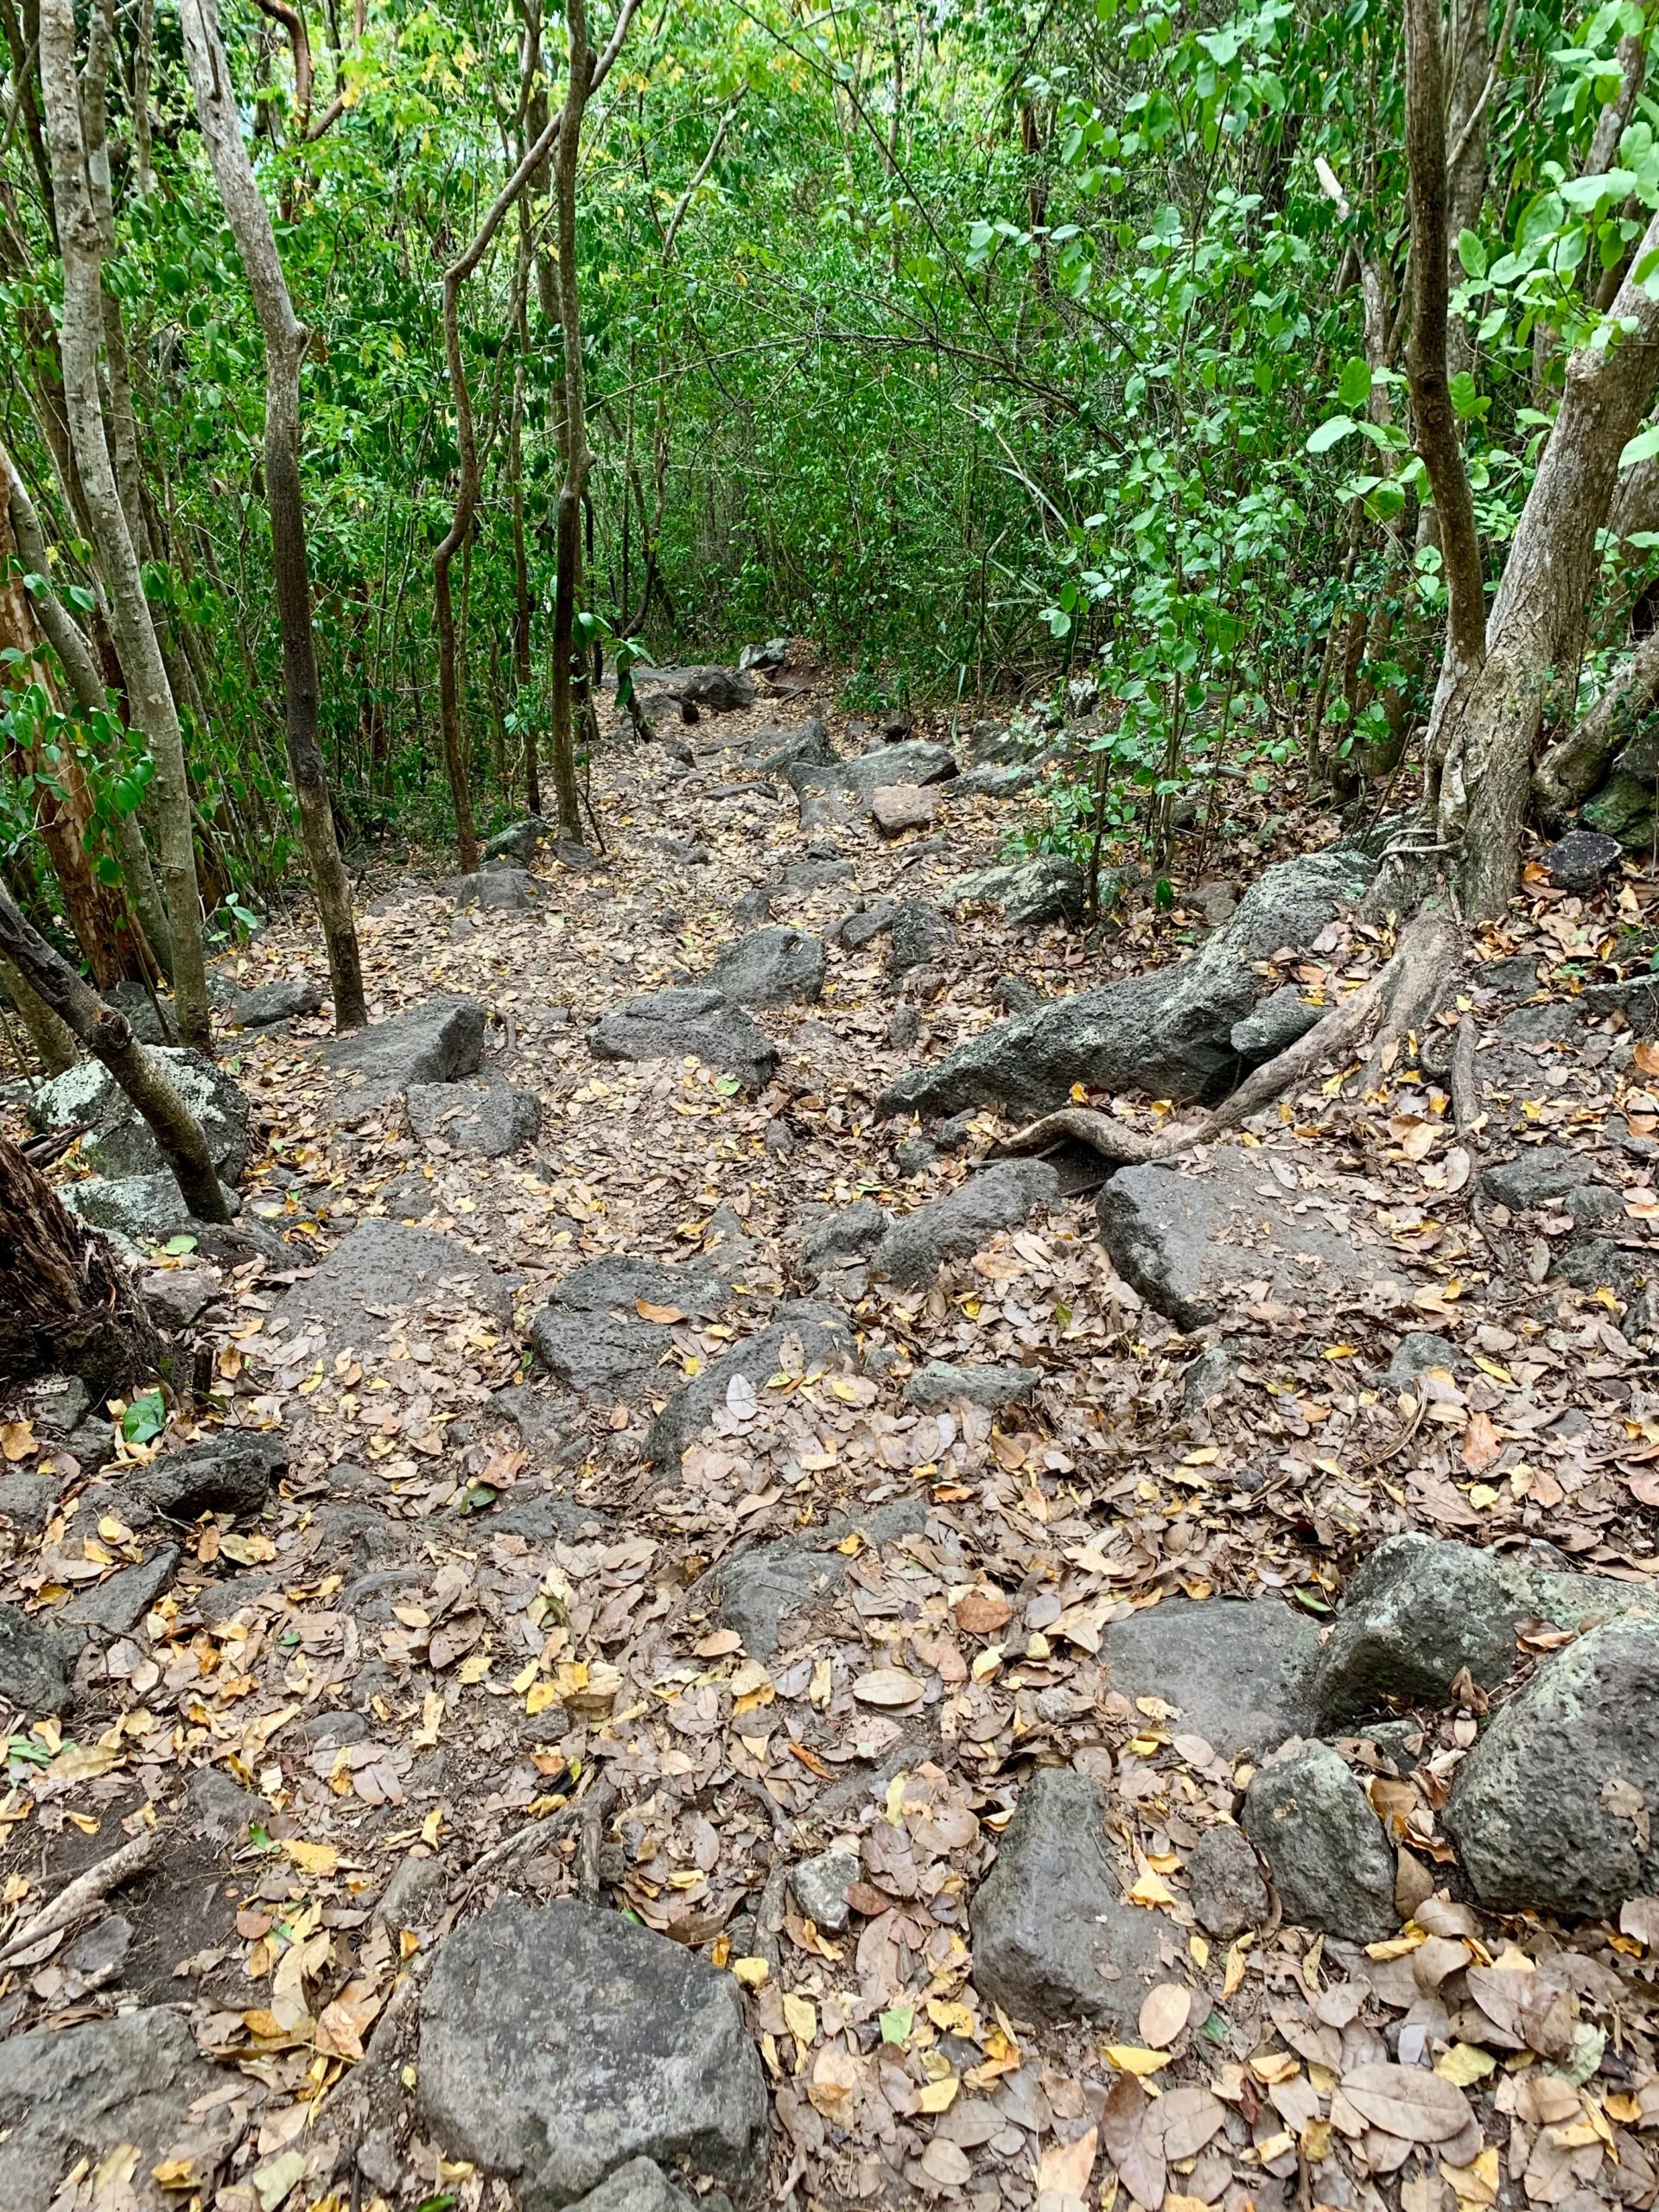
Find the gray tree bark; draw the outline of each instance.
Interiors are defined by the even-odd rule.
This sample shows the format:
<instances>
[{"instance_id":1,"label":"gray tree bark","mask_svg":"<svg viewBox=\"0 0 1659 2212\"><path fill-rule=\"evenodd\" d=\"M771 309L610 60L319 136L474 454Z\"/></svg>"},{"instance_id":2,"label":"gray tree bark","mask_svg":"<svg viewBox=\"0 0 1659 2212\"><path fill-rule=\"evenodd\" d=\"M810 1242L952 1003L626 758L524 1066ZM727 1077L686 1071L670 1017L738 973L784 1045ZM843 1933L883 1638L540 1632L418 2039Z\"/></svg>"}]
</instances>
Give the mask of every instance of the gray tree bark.
<instances>
[{"instance_id":1,"label":"gray tree bark","mask_svg":"<svg viewBox=\"0 0 1659 2212\"><path fill-rule=\"evenodd\" d=\"M336 1030L363 1027L367 1015L349 884L340 851L319 734L319 688L299 455L299 383L308 334L295 315L270 222L241 133L214 0L184 0L181 13L186 53L201 132L264 333L266 350L265 474L278 612L283 649L286 739L289 771L300 810L302 837L330 966Z\"/></svg>"}]
</instances>

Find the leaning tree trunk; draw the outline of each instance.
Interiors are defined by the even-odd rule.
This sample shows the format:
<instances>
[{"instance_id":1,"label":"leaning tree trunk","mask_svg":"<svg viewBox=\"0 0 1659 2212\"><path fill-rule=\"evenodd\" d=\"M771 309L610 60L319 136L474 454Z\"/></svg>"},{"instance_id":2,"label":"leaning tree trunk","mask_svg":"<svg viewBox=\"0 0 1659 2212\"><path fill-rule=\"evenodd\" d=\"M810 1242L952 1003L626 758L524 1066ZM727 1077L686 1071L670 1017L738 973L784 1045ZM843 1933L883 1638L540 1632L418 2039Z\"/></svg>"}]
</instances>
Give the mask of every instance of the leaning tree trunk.
<instances>
[{"instance_id":1,"label":"leaning tree trunk","mask_svg":"<svg viewBox=\"0 0 1659 2212\"><path fill-rule=\"evenodd\" d=\"M1562 403L1510 548L1488 626L1485 665L1456 698L1430 747L1443 757L1439 820L1443 837L1462 836L1460 887L1466 911L1476 919L1493 918L1503 910L1516 881L1520 835L1531 785L1532 760L1550 675L1594 581L1598 534L1607 518L1622 449L1641 426L1659 382L1659 301L1627 278L1611 311L1625 329L1605 348L1582 346L1568 360ZM1635 268L1659 248L1659 217L1654 219L1635 257Z\"/></svg>"},{"instance_id":2,"label":"leaning tree trunk","mask_svg":"<svg viewBox=\"0 0 1659 2212\"><path fill-rule=\"evenodd\" d=\"M126 1391L156 1375L162 1350L154 1326L106 1240L67 1211L46 1179L10 1141L0 1136L0 1242L6 1253L6 1297L0 1304L0 1382L16 1382L51 1372L78 1374L101 1397Z\"/></svg>"},{"instance_id":3,"label":"leaning tree trunk","mask_svg":"<svg viewBox=\"0 0 1659 2212\"><path fill-rule=\"evenodd\" d=\"M33 928L9 893L0 887L0 957L11 964L85 1047L108 1071L150 1128L190 1213L197 1218L222 1224L232 1217L200 1127L176 1089L165 1066L135 1037L125 1015L103 1002L53 946Z\"/></svg>"},{"instance_id":4,"label":"leaning tree trunk","mask_svg":"<svg viewBox=\"0 0 1659 2212\"><path fill-rule=\"evenodd\" d=\"M168 902L179 1027L185 1042L207 1051L212 1046L190 798L181 730L110 454L99 378L99 347L103 328L102 237L88 180L88 153L105 151L86 142L76 69L73 0L41 0L40 40L41 79L50 135L54 208L62 257L61 346L67 416L97 556L107 585L111 621L134 721L151 745L162 877ZM94 7L92 35L107 58L108 12Z\"/></svg>"},{"instance_id":5,"label":"leaning tree trunk","mask_svg":"<svg viewBox=\"0 0 1659 2212\"><path fill-rule=\"evenodd\" d=\"M368 1019L347 876L340 856L319 733L319 687L299 458L299 381L308 334L295 315L268 211L261 197L241 131L213 0L185 0L182 20L187 55L201 132L264 334L267 377L264 460L278 613L283 650L287 753L312 883L327 946L337 1031L361 1028Z\"/></svg>"}]
</instances>

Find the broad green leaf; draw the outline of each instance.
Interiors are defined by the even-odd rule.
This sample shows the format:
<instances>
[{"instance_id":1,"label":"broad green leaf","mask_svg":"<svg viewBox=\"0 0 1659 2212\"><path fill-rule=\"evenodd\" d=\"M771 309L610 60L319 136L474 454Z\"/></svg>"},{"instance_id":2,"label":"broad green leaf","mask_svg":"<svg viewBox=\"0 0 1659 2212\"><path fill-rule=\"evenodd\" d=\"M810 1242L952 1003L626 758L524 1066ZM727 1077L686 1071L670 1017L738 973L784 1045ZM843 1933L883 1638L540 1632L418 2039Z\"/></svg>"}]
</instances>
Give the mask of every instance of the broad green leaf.
<instances>
[{"instance_id":1,"label":"broad green leaf","mask_svg":"<svg viewBox=\"0 0 1659 2212\"><path fill-rule=\"evenodd\" d=\"M1306 449L1308 453L1317 454L1328 451L1355 430L1357 426L1349 416L1342 415L1332 417L1318 426L1306 440Z\"/></svg>"}]
</instances>

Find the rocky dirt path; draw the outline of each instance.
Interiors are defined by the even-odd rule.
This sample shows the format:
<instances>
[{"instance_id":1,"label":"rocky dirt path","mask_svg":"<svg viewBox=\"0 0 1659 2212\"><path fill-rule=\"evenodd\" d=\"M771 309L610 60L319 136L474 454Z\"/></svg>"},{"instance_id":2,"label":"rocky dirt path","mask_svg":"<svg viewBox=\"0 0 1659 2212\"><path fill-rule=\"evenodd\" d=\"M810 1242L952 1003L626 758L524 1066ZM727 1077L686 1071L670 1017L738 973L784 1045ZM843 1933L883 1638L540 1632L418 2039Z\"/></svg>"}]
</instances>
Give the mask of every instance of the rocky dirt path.
<instances>
[{"instance_id":1,"label":"rocky dirt path","mask_svg":"<svg viewBox=\"0 0 1659 2212\"><path fill-rule=\"evenodd\" d=\"M1142 1132L1166 1128L1374 972L1391 942L1368 855L1332 845L1239 885L1202 883L1164 916L1135 884L1097 942L1066 926L1078 885L1062 864L1006 864L1040 737L855 728L787 677L779 695L607 751L594 775L601 857L520 834L477 879L382 887L362 925L375 1027L332 1043L301 932L272 929L221 982L240 1028L201 1092L239 1223L187 1243L141 1140L83 1074L31 1102L35 1120L92 1125L62 1170L73 1204L130 1234L175 1344L174 1398L108 1414L73 1386L42 1389L0 1429L0 1504L15 1535L0 1610L0 1694L10 1713L0 1969L0 2202L81 2212L168 2202L245 2212L770 2202L1180 2211L1653 2202L1659 1900L1659 1425L1648 1277L1659 1067L1645 879L1546 880L1405 1061L1344 1089L1342 1073L1179 1162L1116 1171L1084 1146L998 1157L1014 1125L1071 1095ZM1286 837L1245 795L1220 849L1244 876ZM122 1881L57 1925L33 1926L66 1882L126 1851Z\"/></svg>"}]
</instances>

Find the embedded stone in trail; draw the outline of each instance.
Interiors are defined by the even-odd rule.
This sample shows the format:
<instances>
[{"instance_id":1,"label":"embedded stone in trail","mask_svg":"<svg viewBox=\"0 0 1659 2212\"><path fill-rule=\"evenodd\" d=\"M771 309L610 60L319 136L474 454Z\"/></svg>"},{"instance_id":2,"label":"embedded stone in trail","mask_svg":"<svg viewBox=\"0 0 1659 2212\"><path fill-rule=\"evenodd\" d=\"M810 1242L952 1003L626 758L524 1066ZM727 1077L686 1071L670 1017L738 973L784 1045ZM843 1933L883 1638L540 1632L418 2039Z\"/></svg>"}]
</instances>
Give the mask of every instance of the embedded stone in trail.
<instances>
[{"instance_id":1,"label":"embedded stone in trail","mask_svg":"<svg viewBox=\"0 0 1659 2212\"><path fill-rule=\"evenodd\" d=\"M60 1714L67 1707L73 1694L67 1676L65 1652L48 1618L26 1615L16 1606L0 1603L0 1699L26 1714Z\"/></svg>"},{"instance_id":2,"label":"embedded stone in trail","mask_svg":"<svg viewBox=\"0 0 1659 2212\"><path fill-rule=\"evenodd\" d=\"M200 2057L189 2025L177 2012L156 2006L54 2031L41 2027L0 2042L0 2201L12 2212L46 2212L72 2168L83 2158L95 2165L123 2144L138 2151L130 2198L147 2212L179 2201L154 2184L152 2168L175 2155L194 2160L204 2179L241 2131L222 2106L193 2125L188 2108L224 2085L221 2070Z\"/></svg>"},{"instance_id":3,"label":"embedded stone in trail","mask_svg":"<svg viewBox=\"0 0 1659 2212\"><path fill-rule=\"evenodd\" d=\"M309 1280L294 1284L277 1307L293 1335L302 1322L321 1326L326 1352L367 1345L387 1331L389 1312L397 1308L417 1322L431 1309L480 1311L502 1326L510 1325L512 1316L512 1292L484 1259L449 1236L385 1219L362 1223L336 1247Z\"/></svg>"},{"instance_id":4,"label":"embedded stone in trail","mask_svg":"<svg viewBox=\"0 0 1659 2212\"><path fill-rule=\"evenodd\" d=\"M892 900L878 900L869 905L858 907L843 918L835 932L841 944L848 950L860 950L893 925L899 910Z\"/></svg>"},{"instance_id":5,"label":"embedded stone in trail","mask_svg":"<svg viewBox=\"0 0 1659 2212\"><path fill-rule=\"evenodd\" d=\"M693 1054L709 1065L737 1075L748 1090L760 1090L769 1079L779 1057L776 1046L748 1014L732 1004L721 989L702 984L675 987L636 997L601 1019L588 1033L588 1048L597 1058L635 1062Z\"/></svg>"},{"instance_id":6,"label":"embedded stone in trail","mask_svg":"<svg viewBox=\"0 0 1659 2212\"><path fill-rule=\"evenodd\" d=\"M759 930L734 942L721 952L702 981L736 1006L773 1006L798 999L816 1001L822 995L827 965L825 949L819 939L788 925L781 925Z\"/></svg>"},{"instance_id":7,"label":"embedded stone in trail","mask_svg":"<svg viewBox=\"0 0 1659 2212\"><path fill-rule=\"evenodd\" d=\"M982 797L1000 801L1012 798L1033 787L1039 779L1040 772L1037 768L1017 762L1003 763L984 762L969 769L950 783L949 795L954 798Z\"/></svg>"},{"instance_id":8,"label":"embedded stone in trail","mask_svg":"<svg viewBox=\"0 0 1659 2212\"><path fill-rule=\"evenodd\" d=\"M585 1398L626 1396L656 1370L671 1343L673 1323L642 1315L641 1306L697 1319L712 1319L729 1300L728 1284L715 1271L612 1256L582 1266L563 1279L531 1325L531 1340L543 1363L559 1382Z\"/></svg>"},{"instance_id":9,"label":"embedded stone in trail","mask_svg":"<svg viewBox=\"0 0 1659 2212\"><path fill-rule=\"evenodd\" d=\"M746 748L746 757L758 774L777 773L795 764L828 766L836 764L838 759L822 719L813 715L795 728L786 732L768 727L753 734Z\"/></svg>"},{"instance_id":10,"label":"embedded stone in trail","mask_svg":"<svg viewBox=\"0 0 1659 2212\"><path fill-rule=\"evenodd\" d=\"M33 1128L44 1132L86 1125L79 1154L85 1165L109 1179L148 1178L164 1172L167 1165L151 1129L105 1066L89 1058L40 1086L28 1101L27 1116ZM246 1162L249 1101L232 1076L202 1054L178 1046L150 1046L150 1050L200 1124L213 1166L223 1182L234 1184Z\"/></svg>"},{"instance_id":11,"label":"embedded stone in trail","mask_svg":"<svg viewBox=\"0 0 1659 2212\"><path fill-rule=\"evenodd\" d=\"M851 1560L837 1548L855 1529L875 1547L925 1529L927 1510L920 1499L904 1498L861 1515L836 1516L823 1526L727 1556L695 1586L696 1602L742 1637L745 1649L753 1656L767 1661L799 1641L823 1619L844 1584Z\"/></svg>"},{"instance_id":12,"label":"embedded stone in trail","mask_svg":"<svg viewBox=\"0 0 1659 2212\"><path fill-rule=\"evenodd\" d=\"M485 863L509 859L520 868L528 869L541 843L550 837L550 826L540 817L531 817L505 828L486 842L480 855Z\"/></svg>"},{"instance_id":13,"label":"embedded stone in trail","mask_svg":"<svg viewBox=\"0 0 1659 2212\"><path fill-rule=\"evenodd\" d=\"M851 1885L862 1879L861 1861L855 1853L835 1849L795 1864L790 1871L790 1884L801 1910L821 1929L834 1935L847 1927L851 1913L844 1893Z\"/></svg>"},{"instance_id":14,"label":"embedded stone in trail","mask_svg":"<svg viewBox=\"0 0 1659 2212\"><path fill-rule=\"evenodd\" d=\"M891 915L889 950L886 970L890 977L898 977L956 949L957 934L947 918L922 900L911 900L898 907Z\"/></svg>"},{"instance_id":15,"label":"embedded stone in trail","mask_svg":"<svg viewBox=\"0 0 1659 2212\"><path fill-rule=\"evenodd\" d=\"M841 787L854 792L863 808L869 809L879 788L895 786L925 787L942 783L957 775L957 763L947 747L925 740L887 744L839 764L836 775ZM823 779L803 776L797 782L798 791L806 783Z\"/></svg>"},{"instance_id":16,"label":"embedded stone in trail","mask_svg":"<svg viewBox=\"0 0 1659 2212\"><path fill-rule=\"evenodd\" d=\"M810 1300L798 1300L780 1306L770 1327L739 1343L670 1398L648 1430L643 1452L646 1462L655 1465L674 1465L709 1420L715 1406L726 1402L733 1382L741 1376L758 1391L782 1366L788 1338L796 1338L807 1366L855 1351L852 1325L836 1307Z\"/></svg>"},{"instance_id":17,"label":"embedded stone in trail","mask_svg":"<svg viewBox=\"0 0 1659 2212\"><path fill-rule=\"evenodd\" d=\"M911 785L885 785L877 787L870 797L868 810L877 830L885 836L898 836L909 830L931 827L937 815L938 801L938 787Z\"/></svg>"},{"instance_id":18,"label":"embedded stone in trail","mask_svg":"<svg viewBox=\"0 0 1659 2212\"><path fill-rule=\"evenodd\" d=\"M1312 1619L1275 1599L1171 1599L1103 1627L1099 1657L1110 1671L1111 1688L1131 1698L1154 1695L1177 1709L1180 1719L1169 1725L1204 1738L1224 1758L1262 1754L1296 1732L1306 1714L1303 1686L1319 1650L1319 1632Z\"/></svg>"},{"instance_id":19,"label":"embedded stone in trail","mask_svg":"<svg viewBox=\"0 0 1659 2212\"><path fill-rule=\"evenodd\" d=\"M321 986L306 978L279 978L245 991L231 983L224 988L223 1002L231 1024L244 1030L268 1029L292 1019L315 1014L321 1009L325 995Z\"/></svg>"},{"instance_id":20,"label":"embedded stone in trail","mask_svg":"<svg viewBox=\"0 0 1659 2212\"><path fill-rule=\"evenodd\" d=\"M532 912L540 896L540 886L523 868L489 868L454 880L446 887L458 909L474 907L511 913Z\"/></svg>"},{"instance_id":21,"label":"embedded stone in trail","mask_svg":"<svg viewBox=\"0 0 1659 2212\"><path fill-rule=\"evenodd\" d=\"M1260 1926L1268 1913L1270 1900L1252 1847L1237 1827L1224 1823L1205 1830L1187 1853L1185 1868L1195 1918L1206 1933L1222 1941L1230 1940L1248 1928Z\"/></svg>"},{"instance_id":22,"label":"embedded stone in trail","mask_svg":"<svg viewBox=\"0 0 1659 2212\"><path fill-rule=\"evenodd\" d=\"M1551 1144L1526 1148L1510 1160L1484 1167L1480 1177L1482 1186L1491 1198L1515 1211L1557 1203L1571 1196L1589 1182L1595 1163L1590 1156Z\"/></svg>"},{"instance_id":23,"label":"embedded stone in trail","mask_svg":"<svg viewBox=\"0 0 1659 2212\"><path fill-rule=\"evenodd\" d=\"M163 1545L138 1564L123 1569L69 1599L60 1610L58 1618L71 1628L89 1629L111 1637L126 1635L135 1629L175 1580L181 1554L177 1545Z\"/></svg>"},{"instance_id":24,"label":"embedded stone in trail","mask_svg":"<svg viewBox=\"0 0 1659 2212\"><path fill-rule=\"evenodd\" d=\"M962 1366L936 1360L922 1365L907 1379L902 1394L905 1402L927 1411L963 1402L991 1411L1030 1399L1043 1377L1034 1369L992 1363Z\"/></svg>"},{"instance_id":25,"label":"embedded stone in trail","mask_svg":"<svg viewBox=\"0 0 1659 2212\"><path fill-rule=\"evenodd\" d=\"M948 899L954 907L984 903L1001 907L1009 921L1019 926L1036 926L1058 920L1077 927L1083 920L1086 900L1086 880L1078 865L1059 855L1038 855L1024 861L996 865L958 878L949 887Z\"/></svg>"},{"instance_id":26,"label":"embedded stone in trail","mask_svg":"<svg viewBox=\"0 0 1659 2212\"><path fill-rule=\"evenodd\" d=\"M1627 1899L1659 1891L1659 1858L1652 1817L1659 1809L1659 1620L1631 1618L1596 1628L1548 1657L1528 1683L1496 1713L1460 1769L1442 1818L1478 1899L1494 1910L1614 1918Z\"/></svg>"},{"instance_id":27,"label":"embedded stone in trail","mask_svg":"<svg viewBox=\"0 0 1659 2212\"><path fill-rule=\"evenodd\" d=\"M696 2212L700 2200L690 2197L673 2185L652 2159L639 2158L619 2168L572 2207L572 2212Z\"/></svg>"},{"instance_id":28,"label":"embedded stone in trail","mask_svg":"<svg viewBox=\"0 0 1659 2212\"><path fill-rule=\"evenodd\" d=\"M171 1171L162 1169L142 1175L95 1176L60 1186L59 1196L69 1211L92 1226L125 1236L138 1244L161 1243L179 1232L200 1235L201 1226L191 1214ZM241 1212L242 1200L221 1182L229 1211L234 1215Z\"/></svg>"},{"instance_id":29,"label":"embedded stone in trail","mask_svg":"<svg viewBox=\"0 0 1659 2212\"><path fill-rule=\"evenodd\" d=\"M1343 904L1360 898L1375 872L1375 864L1358 851L1340 848L1272 865L1251 887L1230 919L1188 960L1068 998L1052 1001L1035 1012L998 1023L930 1068L912 1071L888 1087L878 1104L880 1113L946 1114L995 1099L1021 1116L1035 1116L1064 1104L1074 1084L1187 1101L1219 1097L1248 1070L1230 1033L1255 1007L1262 983L1256 965L1282 949L1309 944ZM960 881L952 889L957 900L967 895Z\"/></svg>"},{"instance_id":30,"label":"embedded stone in trail","mask_svg":"<svg viewBox=\"0 0 1659 2212\"><path fill-rule=\"evenodd\" d=\"M871 1256L874 1271L904 1287L930 1281L944 1262L981 1250L998 1231L1020 1226L1039 1208L1056 1202L1060 1183L1053 1168L1039 1160L1012 1160L999 1162L971 1177L957 1190L895 1220Z\"/></svg>"},{"instance_id":31,"label":"embedded stone in trail","mask_svg":"<svg viewBox=\"0 0 1659 2212\"><path fill-rule=\"evenodd\" d=\"M1318 1740L1294 1740L1258 1768L1247 1792L1243 1817L1245 1833L1267 1860L1287 1921L1363 1944L1393 1936L1400 1923L1395 1903L1395 1859L1381 1824L1355 1777L1335 1751Z\"/></svg>"},{"instance_id":32,"label":"embedded stone in trail","mask_svg":"<svg viewBox=\"0 0 1659 2212\"><path fill-rule=\"evenodd\" d=\"M487 1158L505 1157L535 1139L541 1127L542 1104L536 1093L493 1078L464 1083L410 1085L405 1098L410 1128L423 1141L438 1137L457 1152Z\"/></svg>"},{"instance_id":33,"label":"embedded stone in trail","mask_svg":"<svg viewBox=\"0 0 1659 2212\"><path fill-rule=\"evenodd\" d=\"M1041 2023L1085 2018L1122 2031L1133 2028L1149 1986L1169 1977L1162 1956L1165 1943L1174 1961L1178 1932L1157 1913L1129 1904L1105 1843L1105 1794L1096 1783L1070 1770L1042 1768L1027 1782L990 1872L973 1899L972 1923L975 1983L981 1992L1015 2018Z\"/></svg>"},{"instance_id":34,"label":"embedded stone in trail","mask_svg":"<svg viewBox=\"0 0 1659 2212\"><path fill-rule=\"evenodd\" d=\"M371 1087L402 1091L412 1084L448 1083L476 1072L480 1060L486 1013L482 1002L468 997L445 994L353 1033L328 1040L323 1049L324 1062L333 1069L359 1072Z\"/></svg>"},{"instance_id":35,"label":"embedded stone in trail","mask_svg":"<svg viewBox=\"0 0 1659 2212\"><path fill-rule=\"evenodd\" d=\"M803 1275L815 1280L864 1259L878 1245L890 1225L890 1217L876 1202L865 1198L826 1213L810 1224L794 1255L795 1263Z\"/></svg>"},{"instance_id":36,"label":"embedded stone in trail","mask_svg":"<svg viewBox=\"0 0 1659 2212\"><path fill-rule=\"evenodd\" d=\"M1442 1703L1454 1678L1465 1668L1482 1688L1495 1688L1514 1672L1519 1661L1515 1631L1529 1618L1568 1630L1636 1611L1647 1614L1659 1633L1659 1595L1609 1577L1542 1570L1512 1554L1474 1548L1413 1533L1389 1537L1363 1560L1344 1590L1335 1623L1308 1689L1319 1724L1337 1729L1396 1704Z\"/></svg>"},{"instance_id":37,"label":"embedded stone in trail","mask_svg":"<svg viewBox=\"0 0 1659 2212\"><path fill-rule=\"evenodd\" d=\"M685 2158L695 2171L740 2186L757 2180L765 2161L767 2100L758 2055L747 2032L735 1983L691 1951L617 1913L561 1898L539 1910L508 1897L446 1941L438 1955L424 1999L419 2042L419 2100L428 2120L448 2151L517 2185L525 2212L557 2212L639 2158L666 2166Z\"/></svg>"},{"instance_id":38,"label":"embedded stone in trail","mask_svg":"<svg viewBox=\"0 0 1659 2212\"><path fill-rule=\"evenodd\" d=\"M1247 1287L1266 1279L1270 1301L1288 1306L1327 1301L1385 1312L1410 1303L1414 1287L1370 1222L1370 1206L1348 1208L1335 1224L1322 1209L1297 1207L1300 1192L1287 1191L1271 1173L1268 1153L1220 1145L1208 1154L1204 1173L1190 1173L1179 1165L1155 1163L1120 1168L1107 1182L1096 1205L1100 1235L1116 1268L1154 1307L1188 1330L1224 1317L1247 1299Z\"/></svg>"}]
</instances>

